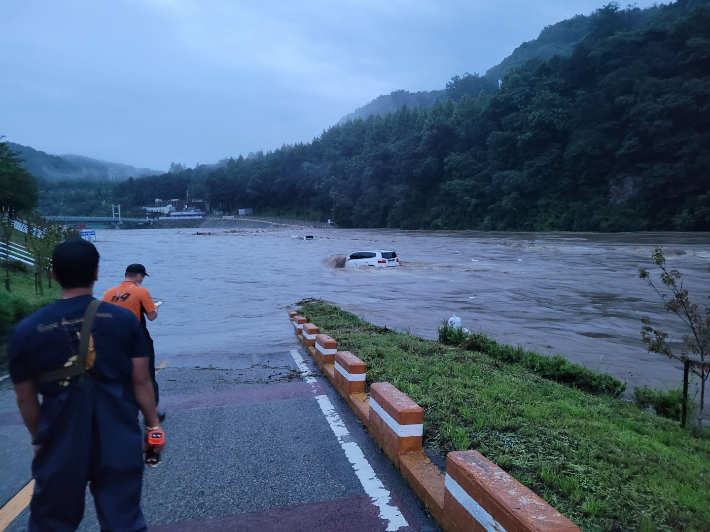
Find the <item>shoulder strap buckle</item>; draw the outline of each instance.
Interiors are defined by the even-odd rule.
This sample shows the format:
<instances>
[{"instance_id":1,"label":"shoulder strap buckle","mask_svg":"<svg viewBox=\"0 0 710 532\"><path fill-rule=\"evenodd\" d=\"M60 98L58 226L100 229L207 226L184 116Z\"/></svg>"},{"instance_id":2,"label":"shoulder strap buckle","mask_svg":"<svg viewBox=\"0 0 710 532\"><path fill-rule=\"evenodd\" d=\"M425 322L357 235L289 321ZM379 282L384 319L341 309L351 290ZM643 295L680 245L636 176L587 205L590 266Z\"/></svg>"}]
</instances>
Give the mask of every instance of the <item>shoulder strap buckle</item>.
<instances>
[{"instance_id":1,"label":"shoulder strap buckle","mask_svg":"<svg viewBox=\"0 0 710 532\"><path fill-rule=\"evenodd\" d=\"M89 304L85 313L80 336L79 356L67 366L51 371L40 374L37 379L40 382L48 382L65 379L75 376L84 374L88 371L85 366L86 359L89 348L91 336L91 329L100 301L94 298Z\"/></svg>"}]
</instances>

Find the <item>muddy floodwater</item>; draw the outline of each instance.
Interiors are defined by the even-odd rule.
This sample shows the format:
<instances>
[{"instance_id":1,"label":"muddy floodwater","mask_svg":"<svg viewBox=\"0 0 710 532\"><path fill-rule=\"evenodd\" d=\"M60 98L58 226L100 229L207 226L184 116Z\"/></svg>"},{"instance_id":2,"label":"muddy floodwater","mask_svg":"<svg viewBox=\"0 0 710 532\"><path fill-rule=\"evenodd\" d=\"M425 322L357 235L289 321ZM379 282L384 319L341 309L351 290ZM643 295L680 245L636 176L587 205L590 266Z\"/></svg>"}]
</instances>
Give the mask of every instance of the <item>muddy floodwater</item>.
<instances>
[{"instance_id":1,"label":"muddy floodwater","mask_svg":"<svg viewBox=\"0 0 710 532\"><path fill-rule=\"evenodd\" d=\"M627 381L629 391L643 384L662 389L678 387L682 378L682 365L646 351L640 339L641 317L647 315L678 340L684 332L680 320L664 312L659 298L637 275L639 267L653 267L650 257L655 246L665 247L669 267L680 270L693 299L704 306L710 291L710 234L637 233L627 234L424 232L287 228L255 225L241 229L216 228L155 230L98 231L97 246L102 256L97 295L120 281L127 264L142 262L150 275L144 285L154 297L165 301L151 327L158 358L173 366L227 367L232 354L248 352L273 352L294 347L294 336L285 311L304 298L322 298L374 323L435 340L437 326L452 314L461 317L465 328L486 333L501 342L521 346L547 354L560 353L572 361ZM397 268L335 268L336 256L367 249L394 249L403 264Z\"/></svg>"}]
</instances>

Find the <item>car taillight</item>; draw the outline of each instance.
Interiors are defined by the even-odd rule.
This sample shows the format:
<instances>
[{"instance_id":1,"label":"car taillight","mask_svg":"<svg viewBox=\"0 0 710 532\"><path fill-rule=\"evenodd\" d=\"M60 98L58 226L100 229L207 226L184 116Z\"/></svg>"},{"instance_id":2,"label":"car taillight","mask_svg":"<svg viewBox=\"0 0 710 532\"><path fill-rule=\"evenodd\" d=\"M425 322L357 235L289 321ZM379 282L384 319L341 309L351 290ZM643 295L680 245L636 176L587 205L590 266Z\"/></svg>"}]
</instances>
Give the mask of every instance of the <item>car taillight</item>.
<instances>
[{"instance_id":1,"label":"car taillight","mask_svg":"<svg viewBox=\"0 0 710 532\"><path fill-rule=\"evenodd\" d=\"M385 260L378 260L378 264L386 264L387 261Z\"/></svg>"},{"instance_id":2,"label":"car taillight","mask_svg":"<svg viewBox=\"0 0 710 532\"><path fill-rule=\"evenodd\" d=\"M396 262L399 262L399 260L397 257Z\"/></svg>"}]
</instances>

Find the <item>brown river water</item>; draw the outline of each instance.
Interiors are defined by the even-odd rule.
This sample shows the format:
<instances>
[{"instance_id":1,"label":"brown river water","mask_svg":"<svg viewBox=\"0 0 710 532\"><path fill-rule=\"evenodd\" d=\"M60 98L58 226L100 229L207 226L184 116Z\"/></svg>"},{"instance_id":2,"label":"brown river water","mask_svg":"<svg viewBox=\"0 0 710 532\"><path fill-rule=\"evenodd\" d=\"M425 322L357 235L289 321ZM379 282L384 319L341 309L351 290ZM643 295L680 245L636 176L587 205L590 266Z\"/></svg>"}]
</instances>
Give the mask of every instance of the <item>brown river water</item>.
<instances>
[{"instance_id":1,"label":"brown river water","mask_svg":"<svg viewBox=\"0 0 710 532\"><path fill-rule=\"evenodd\" d=\"M710 290L710 233L632 233L622 234L432 232L419 231L310 229L251 224L242 227L237 229L222 228L97 231L97 246L103 259L96 294L120 282L127 264L142 262L150 275L144 284L154 298L165 300L157 320L150 324L158 360L166 360L170 366L229 367L231 355L238 353L271 352L294 348L295 339L285 311L304 298L321 298L374 323L435 340L440 322L453 315L461 317L465 328L485 333L503 343L522 346L546 354L560 354L591 369L606 372L628 383L628 391L645 384L662 390L680 386L683 367L676 362L647 352L641 341L641 316L648 315L678 341L684 332L681 321L664 311L659 297L637 276L639 267L652 268L651 253L658 245L665 248L669 267L680 270L693 300L705 307ZM394 249L403 264L397 268L335 268L336 256L367 249ZM302 240L307 233L313 240Z\"/></svg>"}]
</instances>

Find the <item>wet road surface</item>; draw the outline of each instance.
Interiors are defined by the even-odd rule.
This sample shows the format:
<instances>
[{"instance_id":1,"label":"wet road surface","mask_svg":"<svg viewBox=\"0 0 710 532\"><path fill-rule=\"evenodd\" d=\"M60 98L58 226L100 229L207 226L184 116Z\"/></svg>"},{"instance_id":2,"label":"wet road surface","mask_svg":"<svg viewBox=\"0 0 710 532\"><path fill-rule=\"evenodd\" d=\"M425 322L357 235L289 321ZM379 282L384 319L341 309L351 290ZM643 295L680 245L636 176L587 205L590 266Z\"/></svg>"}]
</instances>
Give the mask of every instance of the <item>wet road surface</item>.
<instances>
[{"instance_id":1,"label":"wet road surface","mask_svg":"<svg viewBox=\"0 0 710 532\"><path fill-rule=\"evenodd\" d=\"M321 532L340 530L347 532L392 530L432 532L438 530L436 523L426 515L415 495L340 397L309 360L304 378L293 354L301 361L306 356L296 341L288 317L283 313L280 326L291 334L292 351L235 355L223 360L219 369L169 363L157 376L162 390L161 405L169 413L164 425L168 443L160 467L145 471L142 504L151 531L172 532L195 530L288 531ZM14 445L1 447L0 456L0 507L29 481L30 447L27 433L18 416L11 416L10 387L5 381L0 389L0 438ZM331 425L333 416L338 420L338 432L347 431L347 442L358 447L364 460L353 462L350 454L345 452ZM86 513L79 531L99 529L91 497L87 490ZM29 511L25 510L6 528L10 532L25 530ZM370 486L375 482L381 486L374 499ZM328 418L322 414L324 401L332 410Z\"/></svg>"}]
</instances>

